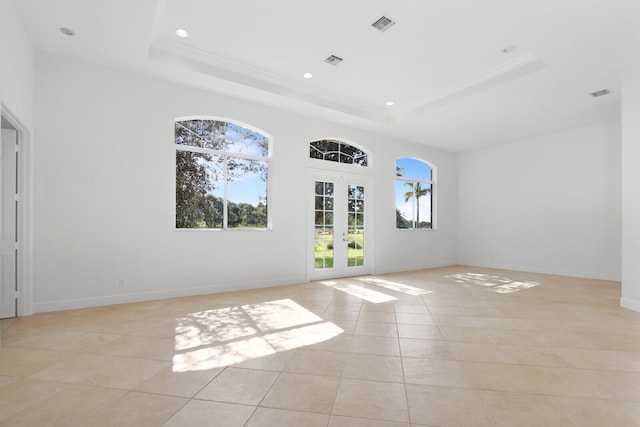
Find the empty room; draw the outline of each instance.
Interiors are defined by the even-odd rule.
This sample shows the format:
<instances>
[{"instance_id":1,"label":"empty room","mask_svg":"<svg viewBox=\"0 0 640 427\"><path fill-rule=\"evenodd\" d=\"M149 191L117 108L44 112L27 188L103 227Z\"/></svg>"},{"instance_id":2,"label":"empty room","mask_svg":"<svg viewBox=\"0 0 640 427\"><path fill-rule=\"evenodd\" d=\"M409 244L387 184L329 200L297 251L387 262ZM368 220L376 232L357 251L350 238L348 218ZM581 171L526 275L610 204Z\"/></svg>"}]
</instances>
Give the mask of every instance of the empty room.
<instances>
[{"instance_id":1,"label":"empty room","mask_svg":"<svg viewBox=\"0 0 640 427\"><path fill-rule=\"evenodd\" d=\"M632 0L354 0L350 1L162 0L0 0L0 98L2 133L0 161L0 426L218 426L229 427L640 426L640 55L640 3Z\"/></svg>"}]
</instances>

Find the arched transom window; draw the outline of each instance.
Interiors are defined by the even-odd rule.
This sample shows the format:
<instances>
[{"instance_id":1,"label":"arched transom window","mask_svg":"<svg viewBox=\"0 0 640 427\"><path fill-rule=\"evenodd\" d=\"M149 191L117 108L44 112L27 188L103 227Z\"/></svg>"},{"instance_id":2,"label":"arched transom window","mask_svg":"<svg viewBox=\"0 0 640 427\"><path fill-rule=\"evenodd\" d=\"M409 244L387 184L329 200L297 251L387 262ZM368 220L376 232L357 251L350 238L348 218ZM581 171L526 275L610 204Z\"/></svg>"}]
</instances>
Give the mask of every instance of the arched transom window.
<instances>
[{"instance_id":1,"label":"arched transom window","mask_svg":"<svg viewBox=\"0 0 640 427\"><path fill-rule=\"evenodd\" d=\"M310 158L317 159L346 164L351 164L364 167L368 166L368 156L366 152L361 149L344 142L330 139L326 139L322 140L316 141L310 143Z\"/></svg>"},{"instance_id":2,"label":"arched transom window","mask_svg":"<svg viewBox=\"0 0 640 427\"><path fill-rule=\"evenodd\" d=\"M269 167L270 137L250 128L233 122L215 119L181 119L175 121L176 177L176 214L175 223L177 229L211 229L240 228L261 229L268 228L267 180Z\"/></svg>"},{"instance_id":3,"label":"arched transom window","mask_svg":"<svg viewBox=\"0 0 640 427\"><path fill-rule=\"evenodd\" d=\"M401 158L396 161L396 228L401 229L429 229L433 228L433 197L435 184L433 167L425 162L412 158Z\"/></svg>"}]
</instances>

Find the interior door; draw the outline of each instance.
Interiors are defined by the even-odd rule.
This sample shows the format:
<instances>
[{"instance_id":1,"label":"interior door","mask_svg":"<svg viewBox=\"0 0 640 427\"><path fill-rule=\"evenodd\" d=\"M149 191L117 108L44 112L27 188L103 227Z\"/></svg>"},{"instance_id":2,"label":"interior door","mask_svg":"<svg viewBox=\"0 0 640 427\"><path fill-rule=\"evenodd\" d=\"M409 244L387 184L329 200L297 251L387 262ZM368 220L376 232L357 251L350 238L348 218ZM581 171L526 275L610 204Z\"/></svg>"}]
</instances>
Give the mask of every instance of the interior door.
<instances>
[{"instance_id":1,"label":"interior door","mask_svg":"<svg viewBox=\"0 0 640 427\"><path fill-rule=\"evenodd\" d=\"M16 219L17 203L16 198L17 190L16 179L17 165L16 149L17 143L17 131L8 129L1 129L0 165L1 169L0 178L0 298L0 318L16 317L17 313L16 248L16 232L17 226Z\"/></svg>"},{"instance_id":2,"label":"interior door","mask_svg":"<svg viewBox=\"0 0 640 427\"><path fill-rule=\"evenodd\" d=\"M369 252L368 248L370 215L368 204L370 187L367 178L350 176L313 174L310 184L312 211L310 238L310 279L313 280L369 274L370 270Z\"/></svg>"}]
</instances>

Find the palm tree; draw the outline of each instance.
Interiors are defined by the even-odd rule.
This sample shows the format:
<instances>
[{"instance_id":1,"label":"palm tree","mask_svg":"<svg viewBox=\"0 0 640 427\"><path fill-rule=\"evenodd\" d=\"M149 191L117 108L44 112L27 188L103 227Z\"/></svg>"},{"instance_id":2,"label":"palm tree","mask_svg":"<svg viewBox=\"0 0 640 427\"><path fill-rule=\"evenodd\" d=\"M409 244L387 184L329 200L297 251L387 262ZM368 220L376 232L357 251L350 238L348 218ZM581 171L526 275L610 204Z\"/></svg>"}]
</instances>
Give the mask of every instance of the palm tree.
<instances>
[{"instance_id":1,"label":"palm tree","mask_svg":"<svg viewBox=\"0 0 640 427\"><path fill-rule=\"evenodd\" d=\"M431 192L431 187L426 188L422 188L421 183L419 182L405 182L405 185L409 186L412 189L405 193L405 202L408 202L412 197L416 197L416 215L415 228L418 228L420 223L419 218L419 199L424 196Z\"/></svg>"}]
</instances>

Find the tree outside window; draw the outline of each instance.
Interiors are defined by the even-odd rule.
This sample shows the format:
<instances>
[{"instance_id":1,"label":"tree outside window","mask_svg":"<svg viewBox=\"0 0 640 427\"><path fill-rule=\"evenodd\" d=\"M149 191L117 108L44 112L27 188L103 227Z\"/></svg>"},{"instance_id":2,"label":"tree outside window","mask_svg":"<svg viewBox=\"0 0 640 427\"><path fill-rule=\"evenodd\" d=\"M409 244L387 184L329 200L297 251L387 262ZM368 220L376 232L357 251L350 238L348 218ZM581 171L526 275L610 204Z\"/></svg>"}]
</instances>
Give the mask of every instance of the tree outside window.
<instances>
[{"instance_id":1,"label":"tree outside window","mask_svg":"<svg viewBox=\"0 0 640 427\"><path fill-rule=\"evenodd\" d=\"M366 152L361 149L344 142L331 139L312 141L309 146L309 154L310 158L315 159L353 165L357 166L366 167L368 166L368 156Z\"/></svg>"},{"instance_id":2,"label":"tree outside window","mask_svg":"<svg viewBox=\"0 0 640 427\"><path fill-rule=\"evenodd\" d=\"M187 119L175 121L176 175L176 229L210 229L243 228L263 229L268 227L267 183L269 163L270 138L258 132L232 122L210 119Z\"/></svg>"}]
</instances>

